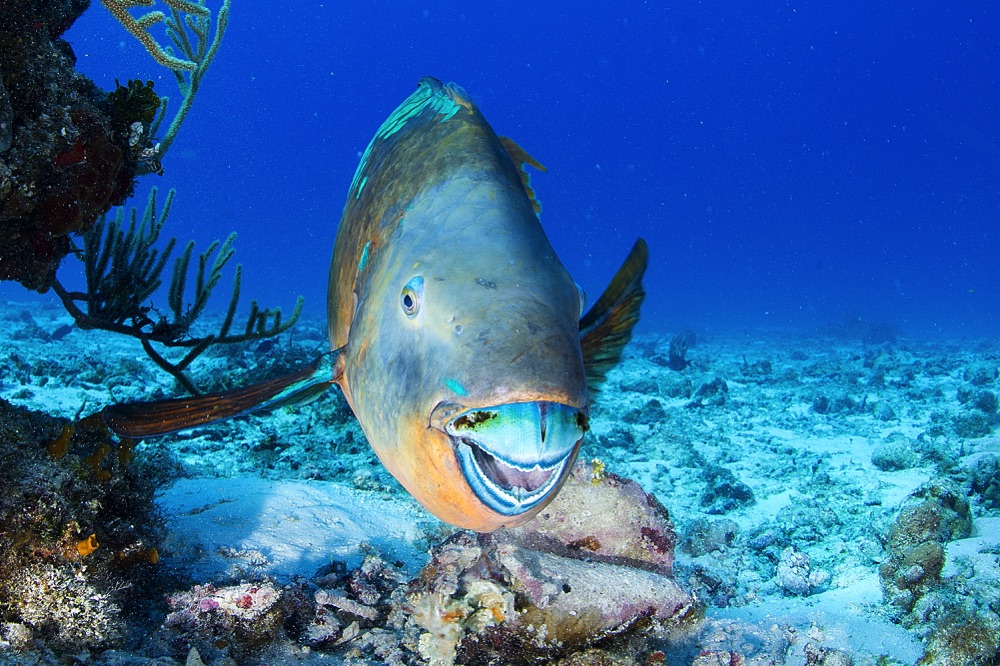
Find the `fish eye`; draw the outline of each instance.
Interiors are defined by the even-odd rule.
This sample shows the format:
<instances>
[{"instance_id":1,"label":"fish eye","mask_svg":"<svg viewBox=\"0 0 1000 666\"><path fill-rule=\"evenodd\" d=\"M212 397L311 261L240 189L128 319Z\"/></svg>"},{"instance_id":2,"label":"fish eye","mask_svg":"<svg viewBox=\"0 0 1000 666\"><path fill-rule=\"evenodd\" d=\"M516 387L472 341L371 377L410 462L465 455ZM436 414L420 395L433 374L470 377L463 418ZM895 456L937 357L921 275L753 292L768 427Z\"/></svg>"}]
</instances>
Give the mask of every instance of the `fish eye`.
<instances>
[{"instance_id":1,"label":"fish eye","mask_svg":"<svg viewBox=\"0 0 1000 666\"><path fill-rule=\"evenodd\" d=\"M424 282L422 277L418 276L411 279L404 287L402 291L400 304L407 317L412 318L419 312Z\"/></svg>"}]
</instances>

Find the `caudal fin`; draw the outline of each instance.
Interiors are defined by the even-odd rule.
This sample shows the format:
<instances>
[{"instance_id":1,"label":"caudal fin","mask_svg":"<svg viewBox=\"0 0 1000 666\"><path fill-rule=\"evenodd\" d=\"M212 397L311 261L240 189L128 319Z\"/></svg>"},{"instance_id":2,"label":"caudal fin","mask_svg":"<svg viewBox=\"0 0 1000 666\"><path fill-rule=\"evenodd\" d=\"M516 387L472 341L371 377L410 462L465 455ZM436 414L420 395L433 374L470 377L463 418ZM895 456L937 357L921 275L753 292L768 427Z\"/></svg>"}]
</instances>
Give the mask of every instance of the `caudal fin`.
<instances>
[{"instance_id":1,"label":"caudal fin","mask_svg":"<svg viewBox=\"0 0 1000 666\"><path fill-rule=\"evenodd\" d=\"M303 404L316 398L340 378L343 371L343 353L339 350L325 354L309 365L295 373L249 386L205 395L149 402L125 403L105 407L100 413L106 426L119 437L140 438L162 435L280 406Z\"/></svg>"},{"instance_id":2,"label":"caudal fin","mask_svg":"<svg viewBox=\"0 0 1000 666\"><path fill-rule=\"evenodd\" d=\"M599 299L580 321L579 326L582 352L587 375L588 388L593 391L598 390L606 375L620 360L623 349L630 339L633 329L639 318L639 310L645 296L642 279L648 263L648 249L644 240L640 238L636 242L625 261Z\"/></svg>"}]
</instances>

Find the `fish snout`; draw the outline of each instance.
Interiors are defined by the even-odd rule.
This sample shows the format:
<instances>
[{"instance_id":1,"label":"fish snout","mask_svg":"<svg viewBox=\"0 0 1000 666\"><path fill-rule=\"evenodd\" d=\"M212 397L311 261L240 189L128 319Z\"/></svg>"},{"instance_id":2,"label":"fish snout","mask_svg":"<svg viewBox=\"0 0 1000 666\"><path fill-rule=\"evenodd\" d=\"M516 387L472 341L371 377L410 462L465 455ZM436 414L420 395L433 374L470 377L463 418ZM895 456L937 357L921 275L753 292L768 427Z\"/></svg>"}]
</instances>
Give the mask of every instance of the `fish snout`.
<instances>
[{"instance_id":1,"label":"fish snout","mask_svg":"<svg viewBox=\"0 0 1000 666\"><path fill-rule=\"evenodd\" d=\"M532 401L460 410L453 406L439 405L435 412L439 417L443 412L447 417L442 429L450 438L463 476L478 499L490 509L504 516L514 516L526 513L554 494L574 460L588 426L587 414L583 410L559 403L544 401Z\"/></svg>"}]
</instances>

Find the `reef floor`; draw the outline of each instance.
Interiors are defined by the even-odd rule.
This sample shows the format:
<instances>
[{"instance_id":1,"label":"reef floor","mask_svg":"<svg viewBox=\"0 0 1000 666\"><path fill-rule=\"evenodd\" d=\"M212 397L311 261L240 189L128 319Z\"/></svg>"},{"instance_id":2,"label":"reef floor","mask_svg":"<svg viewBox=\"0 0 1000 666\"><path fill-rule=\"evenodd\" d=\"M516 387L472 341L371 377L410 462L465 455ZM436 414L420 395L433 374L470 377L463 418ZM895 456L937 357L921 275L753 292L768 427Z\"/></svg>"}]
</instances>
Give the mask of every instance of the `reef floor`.
<instances>
[{"instance_id":1,"label":"reef floor","mask_svg":"<svg viewBox=\"0 0 1000 666\"><path fill-rule=\"evenodd\" d=\"M138 444L135 456L159 465L156 502L166 526L156 566L166 577L164 590L116 643L48 643L22 606L0 599L0 663L178 664L381 663L504 663L505 650L519 650L526 663L767 664L994 664L1000 652L1000 436L995 434L1000 340L866 339L856 331L830 329L804 334L776 331L637 336L597 398L581 460L596 472L633 480L668 512L677 538L670 542L673 580L692 605L643 617L560 650L510 619L529 612L510 588L469 588L470 572L511 565L505 553L542 568L523 575L544 581L544 557L502 541L498 546L456 533L423 511L378 463L341 397L330 393L309 405L201 428ZM71 319L58 308L8 301L0 310L0 399L68 422L112 402L173 396L173 380L147 360L137 342L116 335L62 329ZM289 337L207 353L191 370L195 382L210 390L254 381L325 351L323 321L302 321ZM433 628L415 616L432 595L438 604L454 603L459 625ZM630 561L639 577L671 569ZM539 612L555 602L541 595L531 601ZM679 600L673 587L658 599ZM440 583L456 575L463 585ZM219 621L231 601L233 614Z\"/></svg>"}]
</instances>

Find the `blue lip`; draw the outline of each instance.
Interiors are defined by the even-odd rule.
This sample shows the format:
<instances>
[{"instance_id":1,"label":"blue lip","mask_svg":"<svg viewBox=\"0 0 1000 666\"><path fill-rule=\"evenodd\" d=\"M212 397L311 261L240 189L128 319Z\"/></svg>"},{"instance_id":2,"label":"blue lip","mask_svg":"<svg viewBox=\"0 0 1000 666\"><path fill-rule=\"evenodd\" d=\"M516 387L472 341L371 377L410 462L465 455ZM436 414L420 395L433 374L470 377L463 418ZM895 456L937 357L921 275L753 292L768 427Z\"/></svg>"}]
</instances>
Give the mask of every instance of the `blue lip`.
<instances>
[{"instance_id":1,"label":"blue lip","mask_svg":"<svg viewBox=\"0 0 1000 666\"><path fill-rule=\"evenodd\" d=\"M567 467L573 460L587 428L585 415L578 409L557 403L540 401L509 404L466 410L453 417L445 426L445 430L452 439L463 475L476 496L487 506L501 515L513 516L529 511L557 489Z\"/></svg>"}]
</instances>

